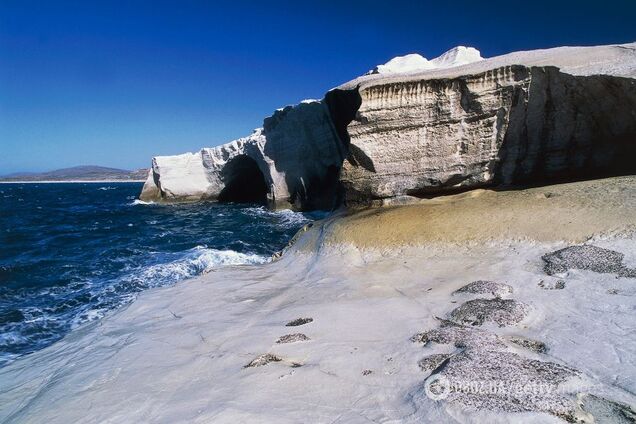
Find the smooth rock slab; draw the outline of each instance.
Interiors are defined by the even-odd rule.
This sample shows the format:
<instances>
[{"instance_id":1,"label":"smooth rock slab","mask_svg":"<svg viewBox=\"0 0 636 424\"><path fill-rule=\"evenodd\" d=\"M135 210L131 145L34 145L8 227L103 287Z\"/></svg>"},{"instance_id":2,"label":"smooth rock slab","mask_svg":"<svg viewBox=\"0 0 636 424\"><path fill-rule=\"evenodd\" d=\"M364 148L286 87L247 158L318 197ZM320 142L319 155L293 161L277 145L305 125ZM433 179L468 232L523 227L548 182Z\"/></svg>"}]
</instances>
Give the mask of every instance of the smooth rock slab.
<instances>
[{"instance_id":1,"label":"smooth rock slab","mask_svg":"<svg viewBox=\"0 0 636 424\"><path fill-rule=\"evenodd\" d=\"M525 318L531 308L527 304L511 299L505 299L495 298L493 299L477 299L466 302L451 312L450 316L451 320L461 324L478 326L491 321L501 327L517 324Z\"/></svg>"}]
</instances>

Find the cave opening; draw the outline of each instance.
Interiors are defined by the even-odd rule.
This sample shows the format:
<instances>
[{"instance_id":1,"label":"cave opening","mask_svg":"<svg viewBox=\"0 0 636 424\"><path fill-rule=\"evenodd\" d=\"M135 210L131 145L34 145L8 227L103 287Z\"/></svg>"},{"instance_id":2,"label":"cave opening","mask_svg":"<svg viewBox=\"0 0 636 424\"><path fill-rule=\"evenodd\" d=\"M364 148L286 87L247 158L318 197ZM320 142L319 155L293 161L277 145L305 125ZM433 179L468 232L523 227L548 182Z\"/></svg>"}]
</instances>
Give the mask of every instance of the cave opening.
<instances>
[{"instance_id":1,"label":"cave opening","mask_svg":"<svg viewBox=\"0 0 636 424\"><path fill-rule=\"evenodd\" d=\"M225 185L218 197L218 202L249 203L267 204L267 195L269 191L268 185L263 174L255 160L246 155L239 155L229 161L225 166L221 172L221 177Z\"/></svg>"}]
</instances>

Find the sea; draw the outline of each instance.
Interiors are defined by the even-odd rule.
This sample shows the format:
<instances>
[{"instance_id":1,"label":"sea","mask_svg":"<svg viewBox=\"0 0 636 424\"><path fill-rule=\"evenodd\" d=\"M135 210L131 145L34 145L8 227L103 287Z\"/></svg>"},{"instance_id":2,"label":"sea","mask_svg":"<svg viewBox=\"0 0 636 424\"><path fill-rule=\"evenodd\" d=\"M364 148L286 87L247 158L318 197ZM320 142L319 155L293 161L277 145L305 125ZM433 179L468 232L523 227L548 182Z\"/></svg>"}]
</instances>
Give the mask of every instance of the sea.
<instances>
[{"instance_id":1,"label":"sea","mask_svg":"<svg viewBox=\"0 0 636 424\"><path fill-rule=\"evenodd\" d=\"M179 284L187 284L187 280L217 267L241 264L261 264L270 261L272 254L282 249L299 229L311 221L326 217L326 212L299 213L287 210L272 211L261 205L243 204L222 204L209 202L169 205L144 203L137 199L143 183L111 183L22 183L0 184L0 366L52 344L74 329L88 322L100 319L123 305L134 301L140 292L151 288Z\"/></svg>"}]
</instances>

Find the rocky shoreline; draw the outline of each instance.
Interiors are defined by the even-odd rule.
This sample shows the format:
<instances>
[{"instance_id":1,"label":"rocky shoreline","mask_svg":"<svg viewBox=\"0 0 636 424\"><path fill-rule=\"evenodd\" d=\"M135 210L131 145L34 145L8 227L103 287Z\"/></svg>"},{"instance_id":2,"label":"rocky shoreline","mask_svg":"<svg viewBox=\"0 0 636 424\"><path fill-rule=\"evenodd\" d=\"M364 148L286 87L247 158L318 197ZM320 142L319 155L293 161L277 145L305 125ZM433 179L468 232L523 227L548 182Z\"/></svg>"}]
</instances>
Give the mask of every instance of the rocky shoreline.
<instances>
[{"instance_id":1,"label":"rocky shoreline","mask_svg":"<svg viewBox=\"0 0 636 424\"><path fill-rule=\"evenodd\" d=\"M468 193L409 206L373 209L322 220L303 232L281 258L266 265L226 267L176 286L149 290L136 301L104 319L73 332L62 341L0 369L0 420L8 422L50 422L122 420L285 422L380 421L423 422L634 422L635 382L633 309L636 305L636 261L635 202L636 177L622 177L508 192ZM411 216L414 207L424 218L405 228L402 213ZM437 227L445 215L450 225ZM430 219L427 209L440 214ZM462 211L474 213L471 222Z\"/></svg>"}]
</instances>

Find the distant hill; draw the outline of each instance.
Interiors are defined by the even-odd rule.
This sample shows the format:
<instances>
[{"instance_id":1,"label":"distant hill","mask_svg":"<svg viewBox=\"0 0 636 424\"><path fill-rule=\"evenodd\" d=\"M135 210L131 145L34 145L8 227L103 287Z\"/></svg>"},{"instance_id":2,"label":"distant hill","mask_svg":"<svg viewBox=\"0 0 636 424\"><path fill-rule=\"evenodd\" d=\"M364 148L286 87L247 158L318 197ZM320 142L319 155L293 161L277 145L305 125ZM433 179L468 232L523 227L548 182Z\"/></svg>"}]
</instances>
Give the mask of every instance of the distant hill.
<instances>
[{"instance_id":1,"label":"distant hill","mask_svg":"<svg viewBox=\"0 0 636 424\"><path fill-rule=\"evenodd\" d=\"M146 180L149 169L140 169L133 171L97 166L77 166L73 167L55 170L41 173L27 172L16 173L0 176L0 181L8 182L9 181L111 181L135 181Z\"/></svg>"}]
</instances>

